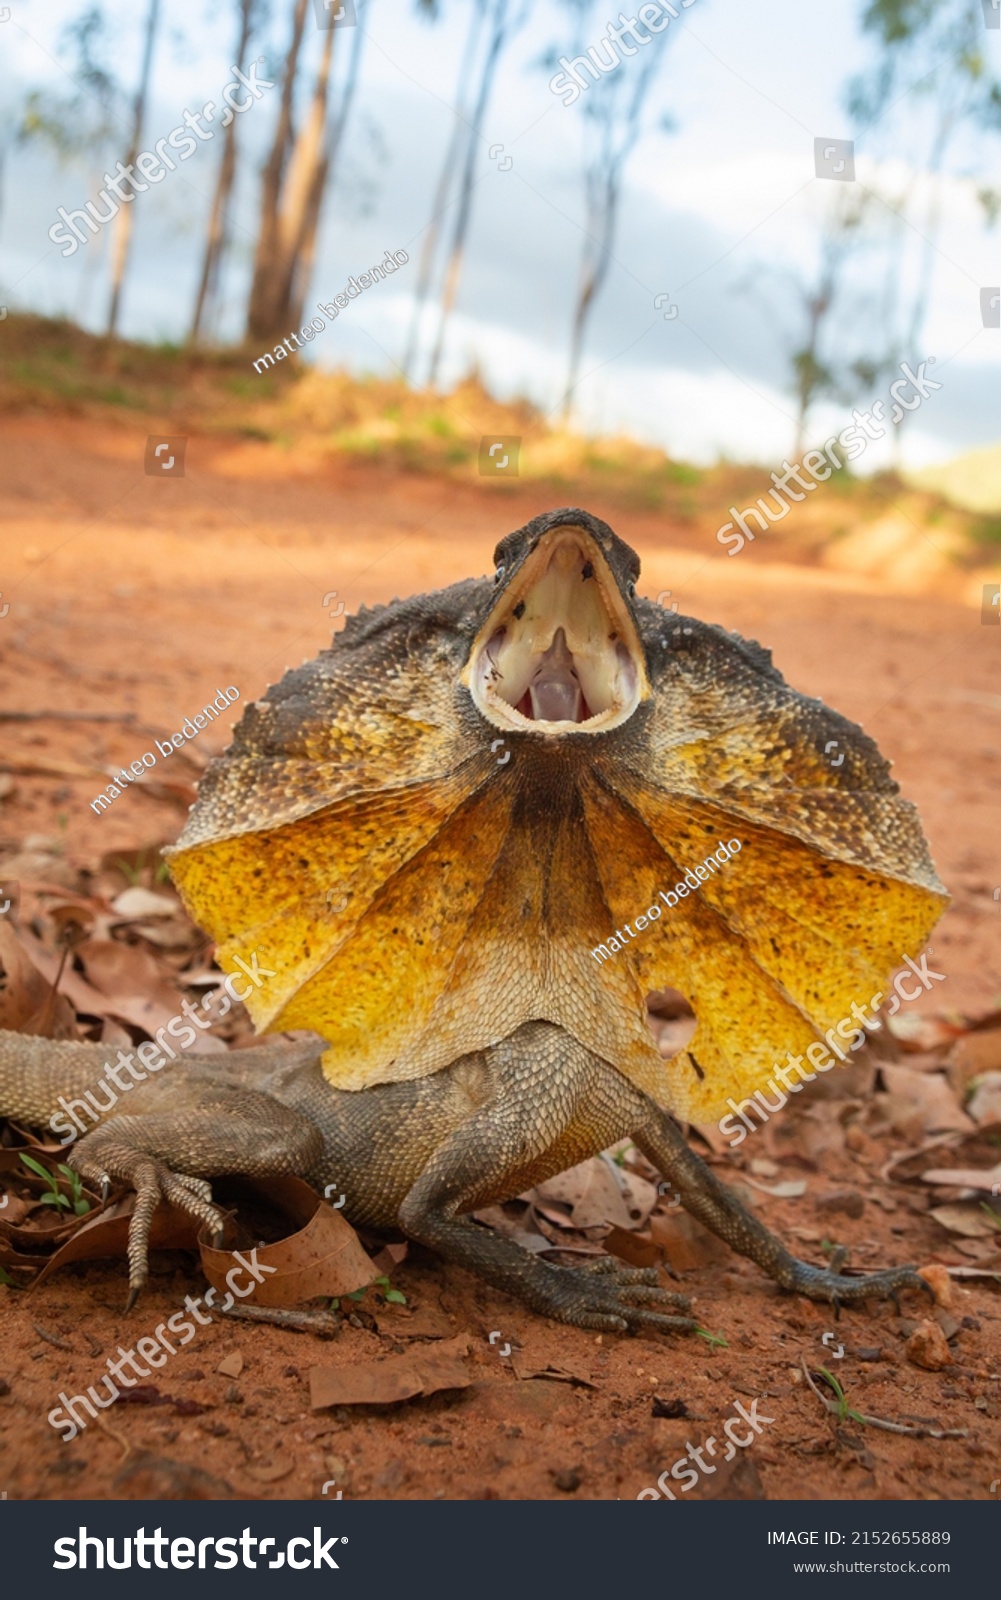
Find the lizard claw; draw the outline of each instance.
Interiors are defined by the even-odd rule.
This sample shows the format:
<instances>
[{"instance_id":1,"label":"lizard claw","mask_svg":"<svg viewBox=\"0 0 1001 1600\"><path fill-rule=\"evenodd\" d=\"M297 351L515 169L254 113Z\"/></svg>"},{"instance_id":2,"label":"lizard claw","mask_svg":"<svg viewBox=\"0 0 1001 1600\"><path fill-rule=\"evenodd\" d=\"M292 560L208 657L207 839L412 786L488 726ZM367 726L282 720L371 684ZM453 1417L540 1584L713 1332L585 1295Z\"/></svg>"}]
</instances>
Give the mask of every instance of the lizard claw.
<instances>
[{"instance_id":1,"label":"lizard claw","mask_svg":"<svg viewBox=\"0 0 1001 1600\"><path fill-rule=\"evenodd\" d=\"M549 1268L555 1277L547 1285L545 1312L559 1320L595 1330L615 1332L639 1331L646 1328L662 1331L692 1331L699 1325L690 1315L668 1315L668 1308L688 1312L691 1304L687 1297L662 1288L655 1268L630 1268L609 1256L580 1268Z\"/></svg>"},{"instance_id":2,"label":"lizard claw","mask_svg":"<svg viewBox=\"0 0 1001 1600\"><path fill-rule=\"evenodd\" d=\"M112 1125L106 1130L98 1129L81 1140L69 1161L85 1180L100 1185L105 1196L113 1178L134 1188L136 1197L128 1234L129 1292L125 1310L131 1310L147 1281L149 1237L153 1216L161 1201L172 1204L221 1235L224 1218L212 1202L211 1188L205 1180L173 1172L162 1162L125 1144Z\"/></svg>"},{"instance_id":3,"label":"lizard claw","mask_svg":"<svg viewBox=\"0 0 1001 1600\"><path fill-rule=\"evenodd\" d=\"M934 1291L913 1267L900 1267L849 1278L835 1271L821 1269L796 1260L791 1280L785 1287L810 1299L828 1301L838 1314L841 1306L854 1304L869 1298L888 1297L896 1302L898 1291L905 1289L916 1289L928 1294L934 1299Z\"/></svg>"}]
</instances>

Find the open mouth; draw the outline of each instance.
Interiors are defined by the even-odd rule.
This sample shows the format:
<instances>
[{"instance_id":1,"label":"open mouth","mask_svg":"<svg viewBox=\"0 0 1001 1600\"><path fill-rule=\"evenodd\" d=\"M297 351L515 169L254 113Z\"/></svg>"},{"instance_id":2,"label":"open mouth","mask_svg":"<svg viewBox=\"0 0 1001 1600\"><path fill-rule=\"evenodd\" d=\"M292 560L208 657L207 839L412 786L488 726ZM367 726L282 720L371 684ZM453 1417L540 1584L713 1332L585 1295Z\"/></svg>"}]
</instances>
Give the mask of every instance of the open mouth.
<instances>
[{"instance_id":1,"label":"open mouth","mask_svg":"<svg viewBox=\"0 0 1001 1600\"><path fill-rule=\"evenodd\" d=\"M554 731L603 731L625 720L649 691L639 637L603 554L591 536L581 529L562 527L544 535L515 578L504 591L474 645L463 678L481 712L499 727Z\"/></svg>"}]
</instances>

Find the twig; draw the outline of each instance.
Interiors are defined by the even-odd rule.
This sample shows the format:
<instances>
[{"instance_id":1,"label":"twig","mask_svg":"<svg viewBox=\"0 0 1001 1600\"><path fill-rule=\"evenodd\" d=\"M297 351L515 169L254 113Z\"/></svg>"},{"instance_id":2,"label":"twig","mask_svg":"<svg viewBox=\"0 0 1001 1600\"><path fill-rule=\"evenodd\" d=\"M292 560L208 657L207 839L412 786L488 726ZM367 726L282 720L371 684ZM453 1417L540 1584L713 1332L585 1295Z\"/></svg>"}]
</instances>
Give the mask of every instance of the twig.
<instances>
[{"instance_id":1,"label":"twig","mask_svg":"<svg viewBox=\"0 0 1001 1600\"><path fill-rule=\"evenodd\" d=\"M939 1439L964 1438L969 1436L969 1429L949 1430L927 1427L913 1427L881 1419L858 1412L854 1414L866 1425L892 1433L917 1437ZM841 1410L839 1403L826 1397L815 1383L804 1361L801 1357L802 1370L810 1388L821 1401L829 1412L840 1416Z\"/></svg>"},{"instance_id":2,"label":"twig","mask_svg":"<svg viewBox=\"0 0 1001 1600\"><path fill-rule=\"evenodd\" d=\"M266 1323L293 1331L311 1332L322 1338L333 1338L339 1330L339 1320L326 1311L299 1311L276 1308L244 1306L232 1306L224 1315L262 1323Z\"/></svg>"},{"instance_id":3,"label":"twig","mask_svg":"<svg viewBox=\"0 0 1001 1600\"><path fill-rule=\"evenodd\" d=\"M21 721L25 722L39 720L80 721L134 724L136 720L136 713L95 713L49 709L31 710L0 710L0 721Z\"/></svg>"},{"instance_id":4,"label":"twig","mask_svg":"<svg viewBox=\"0 0 1001 1600\"><path fill-rule=\"evenodd\" d=\"M123 1451L122 1462L128 1459L129 1455L134 1452L135 1446L110 1425L99 1412L93 1419L96 1425L116 1442Z\"/></svg>"},{"instance_id":5,"label":"twig","mask_svg":"<svg viewBox=\"0 0 1001 1600\"><path fill-rule=\"evenodd\" d=\"M64 1352L74 1353L73 1346L47 1330L36 1322L32 1322L32 1326L35 1332L44 1340Z\"/></svg>"}]
</instances>

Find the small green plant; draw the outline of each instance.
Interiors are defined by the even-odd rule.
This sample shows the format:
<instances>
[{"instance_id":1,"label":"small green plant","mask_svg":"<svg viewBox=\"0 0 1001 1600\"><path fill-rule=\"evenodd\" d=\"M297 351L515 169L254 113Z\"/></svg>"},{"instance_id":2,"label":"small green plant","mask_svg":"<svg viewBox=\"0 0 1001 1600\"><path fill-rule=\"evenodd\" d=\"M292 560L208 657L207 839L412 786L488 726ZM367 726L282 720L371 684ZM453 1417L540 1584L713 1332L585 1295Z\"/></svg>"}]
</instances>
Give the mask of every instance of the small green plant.
<instances>
[{"instance_id":1,"label":"small green plant","mask_svg":"<svg viewBox=\"0 0 1001 1600\"><path fill-rule=\"evenodd\" d=\"M65 1164L58 1164L58 1171L69 1185L71 1192L69 1197L63 1194L51 1172L31 1157L22 1152L20 1158L29 1171L41 1178L49 1185L49 1192L41 1196L41 1203L48 1204L67 1210L72 1209L75 1215L82 1216L87 1215L91 1209L89 1201L83 1195L82 1184L79 1174Z\"/></svg>"},{"instance_id":2,"label":"small green plant","mask_svg":"<svg viewBox=\"0 0 1001 1600\"><path fill-rule=\"evenodd\" d=\"M712 1333L708 1330L699 1328L694 1331L709 1344L711 1348L721 1347L728 1348L728 1341L721 1335Z\"/></svg>"},{"instance_id":3,"label":"small green plant","mask_svg":"<svg viewBox=\"0 0 1001 1600\"><path fill-rule=\"evenodd\" d=\"M373 1287L378 1288L386 1301L390 1303L406 1305L407 1301L403 1293L390 1287L390 1279L386 1276L379 1276L374 1281ZM332 1299L330 1303L330 1310L337 1310L341 1308L341 1298L357 1303L364 1300L368 1292L368 1288L362 1288L348 1294L343 1297Z\"/></svg>"},{"instance_id":4,"label":"small green plant","mask_svg":"<svg viewBox=\"0 0 1001 1600\"><path fill-rule=\"evenodd\" d=\"M0 1268L0 1285L16 1289L20 1287L9 1275L2 1266Z\"/></svg>"},{"instance_id":5,"label":"small green plant","mask_svg":"<svg viewBox=\"0 0 1001 1600\"><path fill-rule=\"evenodd\" d=\"M845 1394L837 1378L827 1369L822 1367L817 1369L834 1391L838 1404L838 1419L842 1422L849 1418L865 1426L865 1418L858 1412L848 1406Z\"/></svg>"},{"instance_id":6,"label":"small green plant","mask_svg":"<svg viewBox=\"0 0 1001 1600\"><path fill-rule=\"evenodd\" d=\"M389 1277L381 1276L375 1280L375 1286L381 1290L386 1301L392 1303L406 1305L407 1301L403 1293L391 1287Z\"/></svg>"},{"instance_id":7,"label":"small green plant","mask_svg":"<svg viewBox=\"0 0 1001 1600\"><path fill-rule=\"evenodd\" d=\"M1001 1218L989 1203L985 1202L981 1202L980 1207L994 1228L1001 1230Z\"/></svg>"}]
</instances>

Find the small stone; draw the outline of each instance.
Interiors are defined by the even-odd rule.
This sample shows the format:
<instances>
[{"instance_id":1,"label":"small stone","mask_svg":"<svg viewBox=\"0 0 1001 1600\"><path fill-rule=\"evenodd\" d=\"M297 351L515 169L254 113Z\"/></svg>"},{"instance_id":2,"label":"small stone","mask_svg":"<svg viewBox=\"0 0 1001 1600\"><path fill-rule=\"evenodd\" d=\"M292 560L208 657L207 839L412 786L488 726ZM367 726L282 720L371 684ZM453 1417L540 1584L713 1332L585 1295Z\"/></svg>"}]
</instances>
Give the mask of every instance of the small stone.
<instances>
[{"instance_id":1,"label":"small stone","mask_svg":"<svg viewBox=\"0 0 1001 1600\"><path fill-rule=\"evenodd\" d=\"M11 1387L8 1380L0 1378L0 1396L5 1396L11 1392Z\"/></svg>"},{"instance_id":2,"label":"small stone","mask_svg":"<svg viewBox=\"0 0 1001 1600\"><path fill-rule=\"evenodd\" d=\"M244 1401L244 1397L242 1393L235 1384L229 1384L224 1392L223 1398L226 1403L242 1405Z\"/></svg>"},{"instance_id":3,"label":"small stone","mask_svg":"<svg viewBox=\"0 0 1001 1600\"><path fill-rule=\"evenodd\" d=\"M865 1199L859 1191L847 1188L830 1191L816 1200L816 1210L826 1213L842 1213L852 1218L861 1218L865 1209Z\"/></svg>"},{"instance_id":4,"label":"small stone","mask_svg":"<svg viewBox=\"0 0 1001 1600\"><path fill-rule=\"evenodd\" d=\"M219 1374L235 1379L239 1377L244 1367L244 1359L240 1351L233 1351L220 1361L216 1370Z\"/></svg>"},{"instance_id":5,"label":"small stone","mask_svg":"<svg viewBox=\"0 0 1001 1600\"><path fill-rule=\"evenodd\" d=\"M573 1493L579 1488L581 1481L580 1473L573 1469L562 1469L554 1473L554 1483L559 1490L566 1493Z\"/></svg>"},{"instance_id":6,"label":"small stone","mask_svg":"<svg viewBox=\"0 0 1001 1600\"><path fill-rule=\"evenodd\" d=\"M946 1309L952 1308L953 1302L953 1283L946 1267L935 1262L919 1269L918 1274L928 1285L933 1292L936 1305Z\"/></svg>"},{"instance_id":7,"label":"small stone","mask_svg":"<svg viewBox=\"0 0 1001 1600\"><path fill-rule=\"evenodd\" d=\"M680 1398L665 1400L654 1397L651 1414L655 1417L674 1419L687 1418L689 1413L685 1401Z\"/></svg>"},{"instance_id":8,"label":"small stone","mask_svg":"<svg viewBox=\"0 0 1001 1600\"><path fill-rule=\"evenodd\" d=\"M952 1364L952 1357L944 1334L938 1324L929 1318L921 1322L907 1340L906 1351L908 1359L914 1364L926 1370L937 1371Z\"/></svg>"}]
</instances>

